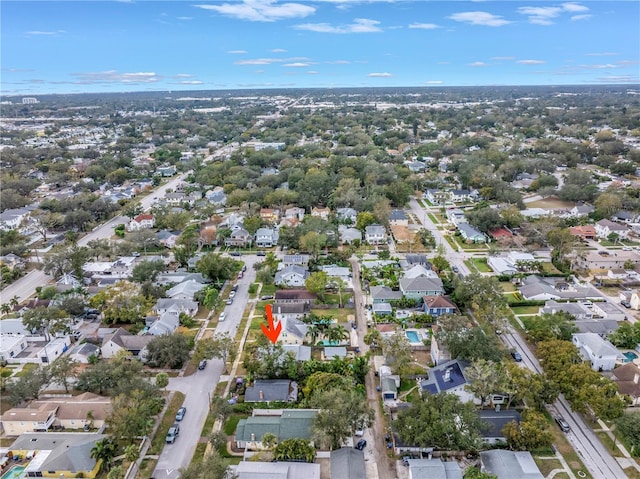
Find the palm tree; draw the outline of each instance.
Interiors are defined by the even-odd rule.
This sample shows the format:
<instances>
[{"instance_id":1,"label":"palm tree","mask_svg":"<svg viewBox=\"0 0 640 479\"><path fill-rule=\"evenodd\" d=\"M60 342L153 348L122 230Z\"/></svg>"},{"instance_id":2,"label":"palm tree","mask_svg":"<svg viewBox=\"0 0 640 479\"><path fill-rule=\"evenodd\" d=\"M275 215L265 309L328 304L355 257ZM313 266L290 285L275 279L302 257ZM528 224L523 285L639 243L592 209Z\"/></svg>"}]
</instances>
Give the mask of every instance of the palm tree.
<instances>
[{"instance_id":1,"label":"palm tree","mask_svg":"<svg viewBox=\"0 0 640 479\"><path fill-rule=\"evenodd\" d=\"M347 338L348 334L345 328L341 325L334 326L336 327L328 328L325 332L325 337L331 344L335 343L339 343Z\"/></svg>"},{"instance_id":2,"label":"palm tree","mask_svg":"<svg viewBox=\"0 0 640 479\"><path fill-rule=\"evenodd\" d=\"M10 305L6 303L5 303L1 305L0 306L0 313L4 314L8 314L11 310L12 309Z\"/></svg>"},{"instance_id":3,"label":"palm tree","mask_svg":"<svg viewBox=\"0 0 640 479\"><path fill-rule=\"evenodd\" d=\"M313 345L315 345L321 333L319 328L316 324L312 324L308 327L306 335L310 337L312 346Z\"/></svg>"},{"instance_id":4,"label":"palm tree","mask_svg":"<svg viewBox=\"0 0 640 479\"><path fill-rule=\"evenodd\" d=\"M113 458L115 457L116 453L116 446L111 439L105 438L96 442L94 446L90 452L90 457L97 461L101 461L100 469L104 468L105 470L109 470L113 462Z\"/></svg>"},{"instance_id":5,"label":"palm tree","mask_svg":"<svg viewBox=\"0 0 640 479\"><path fill-rule=\"evenodd\" d=\"M19 297L16 295L14 295L9 301L9 305L12 309L19 305Z\"/></svg>"}]
</instances>

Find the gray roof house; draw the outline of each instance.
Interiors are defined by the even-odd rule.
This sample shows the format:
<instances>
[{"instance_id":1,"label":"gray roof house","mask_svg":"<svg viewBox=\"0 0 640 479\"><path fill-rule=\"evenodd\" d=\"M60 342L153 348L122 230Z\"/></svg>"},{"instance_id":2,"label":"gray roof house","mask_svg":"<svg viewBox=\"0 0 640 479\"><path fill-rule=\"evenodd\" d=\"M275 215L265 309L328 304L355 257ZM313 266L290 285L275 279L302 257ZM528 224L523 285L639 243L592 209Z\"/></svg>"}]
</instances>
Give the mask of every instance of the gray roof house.
<instances>
[{"instance_id":1,"label":"gray roof house","mask_svg":"<svg viewBox=\"0 0 640 479\"><path fill-rule=\"evenodd\" d=\"M387 302L393 300L397 300L401 299L403 295L401 291L394 291L388 286L370 286L370 294L372 298L373 303L382 303Z\"/></svg>"},{"instance_id":2,"label":"gray roof house","mask_svg":"<svg viewBox=\"0 0 640 479\"><path fill-rule=\"evenodd\" d=\"M356 241L362 241L362 232L356 228L350 227L343 225L339 225L338 228L341 243L346 244L350 244Z\"/></svg>"},{"instance_id":3,"label":"gray roof house","mask_svg":"<svg viewBox=\"0 0 640 479\"><path fill-rule=\"evenodd\" d=\"M313 463L291 462L261 462L241 461L235 468L235 473L239 479L297 479L301 478L308 479L320 479L320 475L321 469L320 464Z\"/></svg>"},{"instance_id":4,"label":"gray roof house","mask_svg":"<svg viewBox=\"0 0 640 479\"><path fill-rule=\"evenodd\" d=\"M350 447L343 447L330 452L330 463L331 479L366 479L366 470L364 456L364 452Z\"/></svg>"},{"instance_id":5,"label":"gray roof house","mask_svg":"<svg viewBox=\"0 0 640 479\"><path fill-rule=\"evenodd\" d=\"M590 362L591 367L596 371L610 371L614 369L617 360L622 358L622 355L615 346L597 334L593 333L576 333L572 335L572 342L578 349L584 360Z\"/></svg>"},{"instance_id":6,"label":"gray roof house","mask_svg":"<svg viewBox=\"0 0 640 479\"><path fill-rule=\"evenodd\" d=\"M509 423L513 421L519 423L521 419L521 415L517 410L509 409L502 409L498 410L492 409L485 409L477 412L482 421L480 429L483 442L491 444L498 442L505 442L506 439L502 433L503 428Z\"/></svg>"},{"instance_id":7,"label":"gray roof house","mask_svg":"<svg viewBox=\"0 0 640 479\"><path fill-rule=\"evenodd\" d=\"M385 227L381 225L377 224L373 224L365 227L365 240L370 244L379 244L387 242L387 235Z\"/></svg>"},{"instance_id":8,"label":"gray roof house","mask_svg":"<svg viewBox=\"0 0 640 479\"><path fill-rule=\"evenodd\" d=\"M299 287L303 287L310 273L307 269L301 266L294 265L290 265L276 272L275 277L275 284L279 286Z\"/></svg>"},{"instance_id":9,"label":"gray roof house","mask_svg":"<svg viewBox=\"0 0 640 479\"><path fill-rule=\"evenodd\" d=\"M260 228L256 231L255 238L255 243L257 247L266 248L271 247L276 245L278 241L278 231L274 229L268 228Z\"/></svg>"},{"instance_id":10,"label":"gray roof house","mask_svg":"<svg viewBox=\"0 0 640 479\"><path fill-rule=\"evenodd\" d=\"M393 225L408 226L408 218L404 210L399 209L395 209L390 212L389 217L389 223Z\"/></svg>"},{"instance_id":11,"label":"gray roof house","mask_svg":"<svg viewBox=\"0 0 640 479\"><path fill-rule=\"evenodd\" d=\"M183 312L192 317L198 312L198 303L192 300L167 298L159 298L154 308L157 314L161 315L167 312L179 313Z\"/></svg>"},{"instance_id":12,"label":"gray roof house","mask_svg":"<svg viewBox=\"0 0 640 479\"><path fill-rule=\"evenodd\" d=\"M409 469L409 479L462 479L463 477L462 470L457 462L453 461L444 462L439 458L435 458L431 459L408 459Z\"/></svg>"},{"instance_id":13,"label":"gray roof house","mask_svg":"<svg viewBox=\"0 0 640 479\"><path fill-rule=\"evenodd\" d=\"M26 433L22 434L11 444L10 449L15 450L38 451L37 459L30 462L25 469L25 473L37 477L48 475L50 471L55 471L69 477L77 477L81 474L88 478L93 474L98 462L91 455L91 451L97 442L109 436L93 433Z\"/></svg>"},{"instance_id":14,"label":"gray roof house","mask_svg":"<svg viewBox=\"0 0 640 479\"><path fill-rule=\"evenodd\" d=\"M346 220L350 220L354 225L357 219L357 211L353 208L346 207L344 208L338 208L336 211L336 215L338 219L343 221Z\"/></svg>"},{"instance_id":15,"label":"gray roof house","mask_svg":"<svg viewBox=\"0 0 640 479\"><path fill-rule=\"evenodd\" d=\"M293 265L307 267L311 257L309 254L290 254L288 255L283 255L282 260L282 265L286 266Z\"/></svg>"},{"instance_id":16,"label":"gray roof house","mask_svg":"<svg viewBox=\"0 0 640 479\"><path fill-rule=\"evenodd\" d=\"M283 326L279 341L283 344L302 344L307 333L309 327L306 323L289 316L282 319Z\"/></svg>"},{"instance_id":17,"label":"gray roof house","mask_svg":"<svg viewBox=\"0 0 640 479\"><path fill-rule=\"evenodd\" d=\"M261 441L266 433L274 434L279 441L290 439L311 439L313 430L313 422L317 414L317 409L253 409L253 415L238 422L235 433L235 439L238 449L261 449Z\"/></svg>"},{"instance_id":18,"label":"gray roof house","mask_svg":"<svg viewBox=\"0 0 640 479\"><path fill-rule=\"evenodd\" d=\"M496 475L498 479L544 479L530 452L526 451L512 451L497 449L480 452L481 471Z\"/></svg>"},{"instance_id":19,"label":"gray roof house","mask_svg":"<svg viewBox=\"0 0 640 479\"><path fill-rule=\"evenodd\" d=\"M297 361L307 361L311 359L311 347L302 345L294 344L283 345L283 350L288 354L292 354Z\"/></svg>"},{"instance_id":20,"label":"gray roof house","mask_svg":"<svg viewBox=\"0 0 640 479\"><path fill-rule=\"evenodd\" d=\"M469 241L475 243L483 243L487 241L486 235L467 223L460 223L456 226L460 232L462 237L465 241Z\"/></svg>"},{"instance_id":21,"label":"gray roof house","mask_svg":"<svg viewBox=\"0 0 640 479\"><path fill-rule=\"evenodd\" d=\"M113 357L121 350L125 350L135 357L144 357L144 353L148 344L153 338L153 336L133 335L123 328L118 328L117 330L105 336L101 348L102 358L109 358Z\"/></svg>"},{"instance_id":22,"label":"gray roof house","mask_svg":"<svg viewBox=\"0 0 640 479\"><path fill-rule=\"evenodd\" d=\"M163 336L172 334L180 325L179 313L176 309L175 311L170 310L160 315L146 318L146 324L148 327L147 333L153 336Z\"/></svg>"},{"instance_id":23,"label":"gray roof house","mask_svg":"<svg viewBox=\"0 0 640 479\"><path fill-rule=\"evenodd\" d=\"M205 288L205 285L193 279L191 279L180 283L169 289L166 293L169 298L176 299L182 299L193 300L195 294Z\"/></svg>"},{"instance_id":24,"label":"gray roof house","mask_svg":"<svg viewBox=\"0 0 640 479\"><path fill-rule=\"evenodd\" d=\"M445 294L442 281L440 278L432 278L421 276L414 278L402 278L399 282L400 289L405 297L411 299L420 300L425 296L436 296Z\"/></svg>"},{"instance_id":25,"label":"gray roof house","mask_svg":"<svg viewBox=\"0 0 640 479\"><path fill-rule=\"evenodd\" d=\"M256 380L253 386L247 387L245 393L245 402L271 402L275 401L284 402L296 402L298 394L298 386L296 382L286 379L280 380Z\"/></svg>"}]
</instances>

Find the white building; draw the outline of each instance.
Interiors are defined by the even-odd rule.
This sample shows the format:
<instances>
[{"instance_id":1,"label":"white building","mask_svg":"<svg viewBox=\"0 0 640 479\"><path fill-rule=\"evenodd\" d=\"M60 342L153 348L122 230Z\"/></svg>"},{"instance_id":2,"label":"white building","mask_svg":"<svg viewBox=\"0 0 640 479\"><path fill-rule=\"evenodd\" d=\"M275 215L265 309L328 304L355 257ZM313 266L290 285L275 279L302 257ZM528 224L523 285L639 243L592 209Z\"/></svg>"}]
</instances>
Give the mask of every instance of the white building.
<instances>
[{"instance_id":1,"label":"white building","mask_svg":"<svg viewBox=\"0 0 640 479\"><path fill-rule=\"evenodd\" d=\"M584 360L590 362L592 369L599 371L610 371L614 369L617 359L622 357L621 353L608 341L604 339L597 334L593 333L577 333L572 335L572 342L578 349Z\"/></svg>"}]
</instances>

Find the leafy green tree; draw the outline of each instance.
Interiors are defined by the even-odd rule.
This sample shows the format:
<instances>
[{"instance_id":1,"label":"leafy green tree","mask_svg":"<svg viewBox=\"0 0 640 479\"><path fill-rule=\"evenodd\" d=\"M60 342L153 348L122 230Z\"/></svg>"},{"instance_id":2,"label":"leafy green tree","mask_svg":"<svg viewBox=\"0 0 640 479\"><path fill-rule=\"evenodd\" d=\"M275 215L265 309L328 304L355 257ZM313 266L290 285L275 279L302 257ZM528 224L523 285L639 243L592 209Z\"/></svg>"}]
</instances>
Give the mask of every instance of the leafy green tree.
<instances>
[{"instance_id":1,"label":"leafy green tree","mask_svg":"<svg viewBox=\"0 0 640 479\"><path fill-rule=\"evenodd\" d=\"M225 366L225 372L227 368L227 362L230 358L232 361L237 353L237 346L235 341L228 333L224 333L211 338L204 339L199 341L196 348L196 353L199 358L218 358L222 360Z\"/></svg>"},{"instance_id":2,"label":"leafy green tree","mask_svg":"<svg viewBox=\"0 0 640 479\"><path fill-rule=\"evenodd\" d=\"M365 394L355 389L334 388L321 391L316 391L308 401L309 407L320 409L314 421L314 435L318 443L331 448L338 448L349 437L354 435L355 431L369 427L372 423L374 415L373 411L369 406Z\"/></svg>"},{"instance_id":3,"label":"leafy green tree","mask_svg":"<svg viewBox=\"0 0 640 479\"><path fill-rule=\"evenodd\" d=\"M53 362L49 368L49 373L51 380L63 385L66 393L68 393L70 384L77 375L77 367L79 366L79 362L75 360L69 355L62 355Z\"/></svg>"},{"instance_id":4,"label":"leafy green tree","mask_svg":"<svg viewBox=\"0 0 640 479\"><path fill-rule=\"evenodd\" d=\"M542 413L533 409L525 409L522 414L522 419L519 423L512 421L505 426L502 431L511 450L525 451L551 447L553 437L548 428L548 422Z\"/></svg>"},{"instance_id":5,"label":"leafy green tree","mask_svg":"<svg viewBox=\"0 0 640 479\"><path fill-rule=\"evenodd\" d=\"M469 307L473 312L476 319L480 322L487 322L497 327L501 328L506 320L508 309L503 289L495 277L482 276L476 272L467 276L461 281L459 281L453 294L456 302L462 307Z\"/></svg>"},{"instance_id":6,"label":"leafy green tree","mask_svg":"<svg viewBox=\"0 0 640 479\"><path fill-rule=\"evenodd\" d=\"M106 420L111 436L116 443L130 444L138 437L149 435L153 427L154 421L153 417L161 410L161 402L158 397L150 396L145 390L139 389L135 389L128 394L120 394L114 397L111 402L111 411Z\"/></svg>"},{"instance_id":7,"label":"leafy green tree","mask_svg":"<svg viewBox=\"0 0 640 479\"><path fill-rule=\"evenodd\" d=\"M135 265L132 271L131 277L131 281L138 283L142 283L146 281L154 281L159 273L165 269L164 261L160 260L155 260L151 261L143 261Z\"/></svg>"},{"instance_id":8,"label":"leafy green tree","mask_svg":"<svg viewBox=\"0 0 640 479\"><path fill-rule=\"evenodd\" d=\"M23 314L22 322L26 329L30 331L35 331L42 332L47 340L52 334L61 333L70 333L69 321L67 313L59 308L55 307L48 307L41 306L27 311Z\"/></svg>"},{"instance_id":9,"label":"leafy green tree","mask_svg":"<svg viewBox=\"0 0 640 479\"><path fill-rule=\"evenodd\" d=\"M356 224L356 228L364 232L366 227L376 223L376 218L374 214L366 211L364 211L357 214Z\"/></svg>"},{"instance_id":10,"label":"leafy green tree","mask_svg":"<svg viewBox=\"0 0 640 479\"><path fill-rule=\"evenodd\" d=\"M218 451L214 449L200 461L192 461L186 468L180 469L179 479L237 479L238 476L231 472L227 463L220 455Z\"/></svg>"},{"instance_id":11,"label":"leafy green tree","mask_svg":"<svg viewBox=\"0 0 640 479\"><path fill-rule=\"evenodd\" d=\"M635 455L640 451L640 413L636 412L629 412L619 417L615 422L617 429L625 442L631 446L631 453Z\"/></svg>"},{"instance_id":12,"label":"leafy green tree","mask_svg":"<svg viewBox=\"0 0 640 479\"><path fill-rule=\"evenodd\" d=\"M401 411L395 424L399 435L404 442L423 447L432 447L443 450L474 450L478 448L480 439L480 420L473 404L461 402L458 396L445 393L440 393L435 395L423 394L409 409Z\"/></svg>"},{"instance_id":13,"label":"leafy green tree","mask_svg":"<svg viewBox=\"0 0 640 479\"><path fill-rule=\"evenodd\" d=\"M489 473L483 472L476 466L473 466L465 471L464 479L497 479L497 476Z\"/></svg>"},{"instance_id":14,"label":"leafy green tree","mask_svg":"<svg viewBox=\"0 0 640 479\"><path fill-rule=\"evenodd\" d=\"M231 258L225 257L217 253L208 253L198 260L196 264L196 270L211 280L216 284L220 284L227 280L234 278L237 272L241 268L241 263Z\"/></svg>"},{"instance_id":15,"label":"leafy green tree","mask_svg":"<svg viewBox=\"0 0 640 479\"><path fill-rule=\"evenodd\" d=\"M156 375L155 380L155 386L161 389L165 389L165 391L169 383L169 377L167 373L163 372L160 372Z\"/></svg>"},{"instance_id":16,"label":"leafy green tree","mask_svg":"<svg viewBox=\"0 0 640 479\"><path fill-rule=\"evenodd\" d=\"M480 408L484 405L492 394L499 392L503 377L498 364L484 359L476 359L470 366L465 369L465 376L468 382L464 389L474 394L480 401Z\"/></svg>"},{"instance_id":17,"label":"leafy green tree","mask_svg":"<svg viewBox=\"0 0 640 479\"><path fill-rule=\"evenodd\" d=\"M577 328L573 322L573 316L565 312L561 311L556 313L544 313L540 315L528 317L523 321L526 327L528 337L535 342L546 341L554 339L558 339L566 341L570 341L573 333L577 332Z\"/></svg>"},{"instance_id":18,"label":"leafy green tree","mask_svg":"<svg viewBox=\"0 0 640 479\"><path fill-rule=\"evenodd\" d=\"M307 290L315 294L324 302L326 295L326 289L329 282L329 277L325 271L318 271L310 274L305 281L305 286Z\"/></svg>"},{"instance_id":19,"label":"leafy green tree","mask_svg":"<svg viewBox=\"0 0 640 479\"><path fill-rule=\"evenodd\" d=\"M263 226L263 220L258 216L247 216L243 221L244 227L249 234L253 236L259 228Z\"/></svg>"},{"instance_id":20,"label":"leafy green tree","mask_svg":"<svg viewBox=\"0 0 640 479\"><path fill-rule=\"evenodd\" d=\"M117 447L111 438L104 438L97 441L90 452L90 457L100 462L100 469L108 471L113 464L113 460L117 452Z\"/></svg>"},{"instance_id":21,"label":"leafy green tree","mask_svg":"<svg viewBox=\"0 0 640 479\"><path fill-rule=\"evenodd\" d=\"M311 254L315 260L318 256L327 243L326 235L313 231L309 231L300 237L299 241L299 245L302 250Z\"/></svg>"},{"instance_id":22,"label":"leafy green tree","mask_svg":"<svg viewBox=\"0 0 640 479\"><path fill-rule=\"evenodd\" d=\"M634 349L640 342L640 323L637 322L632 324L628 322L623 322L616 331L608 335L608 340L618 348Z\"/></svg>"},{"instance_id":23,"label":"leafy green tree","mask_svg":"<svg viewBox=\"0 0 640 479\"><path fill-rule=\"evenodd\" d=\"M126 281L118 281L118 282L93 296L89 301L90 305L103 311L104 320L105 324L134 323L139 322L147 313L151 308L153 303L152 299L143 295L139 285Z\"/></svg>"},{"instance_id":24,"label":"leafy green tree","mask_svg":"<svg viewBox=\"0 0 640 479\"><path fill-rule=\"evenodd\" d=\"M301 461L311 463L315 461L316 453L315 449L308 440L292 438L294 439L286 439L277 444L274 450L274 457L276 461L290 461L299 462Z\"/></svg>"},{"instance_id":25,"label":"leafy green tree","mask_svg":"<svg viewBox=\"0 0 640 479\"><path fill-rule=\"evenodd\" d=\"M191 348L190 340L185 336L179 333L175 333L168 335L154 337L147 346L147 351L146 362L152 367L167 367L173 369L180 369L186 361L188 361Z\"/></svg>"},{"instance_id":26,"label":"leafy green tree","mask_svg":"<svg viewBox=\"0 0 640 479\"><path fill-rule=\"evenodd\" d=\"M12 406L16 406L26 401L38 399L40 393L43 388L50 381L49 371L47 367L39 366L32 370L22 372L24 373L16 380L12 383L9 393L9 401Z\"/></svg>"},{"instance_id":27,"label":"leafy green tree","mask_svg":"<svg viewBox=\"0 0 640 479\"><path fill-rule=\"evenodd\" d=\"M407 337L403 334L397 333L385 338L381 340L382 350L387 363L392 369L396 373L401 375L405 373L407 369L413 361L411 347Z\"/></svg>"}]
</instances>

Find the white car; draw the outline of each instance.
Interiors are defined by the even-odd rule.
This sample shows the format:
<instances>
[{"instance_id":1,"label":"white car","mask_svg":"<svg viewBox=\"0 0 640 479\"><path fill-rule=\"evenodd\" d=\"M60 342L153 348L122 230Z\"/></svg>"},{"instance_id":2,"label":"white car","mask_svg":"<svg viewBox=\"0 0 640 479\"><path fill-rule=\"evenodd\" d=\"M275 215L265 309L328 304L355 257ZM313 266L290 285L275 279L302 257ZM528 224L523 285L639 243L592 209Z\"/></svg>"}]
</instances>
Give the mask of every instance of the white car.
<instances>
[{"instance_id":1,"label":"white car","mask_svg":"<svg viewBox=\"0 0 640 479\"><path fill-rule=\"evenodd\" d=\"M219 317L219 321L224 321L226 318L226 312L222 312Z\"/></svg>"}]
</instances>

